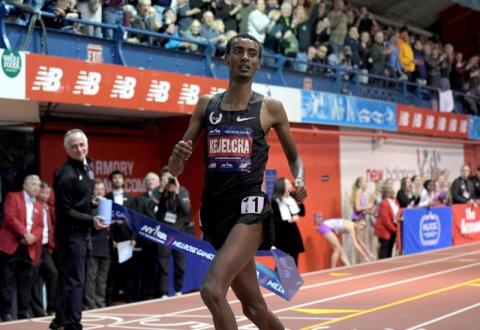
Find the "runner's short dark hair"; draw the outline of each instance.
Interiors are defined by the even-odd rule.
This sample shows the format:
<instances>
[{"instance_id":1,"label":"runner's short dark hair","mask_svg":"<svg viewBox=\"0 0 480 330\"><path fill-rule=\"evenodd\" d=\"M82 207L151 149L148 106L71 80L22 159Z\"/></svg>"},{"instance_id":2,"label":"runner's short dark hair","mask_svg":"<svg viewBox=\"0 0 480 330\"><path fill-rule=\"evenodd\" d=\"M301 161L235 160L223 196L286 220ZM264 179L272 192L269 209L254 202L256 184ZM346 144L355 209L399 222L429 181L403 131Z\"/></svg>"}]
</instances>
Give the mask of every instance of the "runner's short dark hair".
<instances>
[{"instance_id":1,"label":"runner's short dark hair","mask_svg":"<svg viewBox=\"0 0 480 330\"><path fill-rule=\"evenodd\" d=\"M230 54L232 44L234 40L239 39L248 39L253 41L258 45L259 51L259 56L257 57L261 58L262 56L262 44L253 36L247 33L239 33L233 37L227 42L226 49L226 53L227 55Z\"/></svg>"}]
</instances>

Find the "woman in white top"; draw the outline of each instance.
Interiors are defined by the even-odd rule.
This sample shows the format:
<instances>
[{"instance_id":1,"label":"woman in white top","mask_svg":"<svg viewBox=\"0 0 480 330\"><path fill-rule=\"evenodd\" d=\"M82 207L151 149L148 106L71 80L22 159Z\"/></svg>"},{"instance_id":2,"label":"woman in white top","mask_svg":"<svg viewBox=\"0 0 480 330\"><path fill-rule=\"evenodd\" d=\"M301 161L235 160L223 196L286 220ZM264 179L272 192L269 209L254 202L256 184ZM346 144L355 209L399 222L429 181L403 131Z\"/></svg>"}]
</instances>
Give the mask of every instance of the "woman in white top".
<instances>
[{"instance_id":1,"label":"woman in white top","mask_svg":"<svg viewBox=\"0 0 480 330\"><path fill-rule=\"evenodd\" d=\"M429 179L424 182L424 188L422 191L420 195L420 201L418 205L420 207L430 207L435 205L436 204L436 200L435 182Z\"/></svg>"},{"instance_id":2,"label":"woman in white top","mask_svg":"<svg viewBox=\"0 0 480 330\"><path fill-rule=\"evenodd\" d=\"M331 262L331 268L337 267L339 257L345 266L349 266L350 264L343 247L337 236L339 234L349 234L353 243L354 247L363 258L366 261L375 260L375 256L369 251L359 238L359 232L363 231L366 225L366 221L363 219L356 222L349 220L340 218L336 218L324 220L320 217L315 218L317 228L316 226L317 231L325 237L332 249Z\"/></svg>"}]
</instances>

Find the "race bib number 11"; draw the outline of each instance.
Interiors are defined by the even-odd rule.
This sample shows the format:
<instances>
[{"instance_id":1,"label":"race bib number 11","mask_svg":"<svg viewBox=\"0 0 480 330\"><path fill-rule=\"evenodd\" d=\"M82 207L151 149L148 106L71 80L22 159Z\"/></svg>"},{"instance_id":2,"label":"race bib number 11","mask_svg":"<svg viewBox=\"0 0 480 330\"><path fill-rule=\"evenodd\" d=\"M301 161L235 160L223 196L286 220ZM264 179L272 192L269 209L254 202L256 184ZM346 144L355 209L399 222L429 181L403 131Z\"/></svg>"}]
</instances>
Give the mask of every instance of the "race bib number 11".
<instances>
[{"instance_id":1,"label":"race bib number 11","mask_svg":"<svg viewBox=\"0 0 480 330\"><path fill-rule=\"evenodd\" d=\"M263 211L265 200L266 199L262 196L250 196L243 199L241 205L241 214L261 214Z\"/></svg>"}]
</instances>

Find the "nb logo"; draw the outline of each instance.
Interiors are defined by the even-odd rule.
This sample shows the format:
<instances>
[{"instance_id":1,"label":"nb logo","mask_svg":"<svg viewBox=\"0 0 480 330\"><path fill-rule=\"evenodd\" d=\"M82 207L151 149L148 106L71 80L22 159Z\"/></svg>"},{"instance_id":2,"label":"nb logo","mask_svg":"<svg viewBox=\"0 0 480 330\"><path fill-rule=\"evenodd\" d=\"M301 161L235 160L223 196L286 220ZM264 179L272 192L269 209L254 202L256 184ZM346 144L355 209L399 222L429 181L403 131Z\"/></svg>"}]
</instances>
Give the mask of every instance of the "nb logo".
<instances>
[{"instance_id":1,"label":"nb logo","mask_svg":"<svg viewBox=\"0 0 480 330\"><path fill-rule=\"evenodd\" d=\"M151 102L163 103L167 101L169 97L170 83L167 81L156 80L152 80L147 96L146 101Z\"/></svg>"},{"instance_id":2,"label":"nb logo","mask_svg":"<svg viewBox=\"0 0 480 330\"><path fill-rule=\"evenodd\" d=\"M216 87L212 87L209 93L208 94L209 96L213 96L219 93L221 93L225 91L225 89L223 88Z\"/></svg>"},{"instance_id":3,"label":"nb logo","mask_svg":"<svg viewBox=\"0 0 480 330\"><path fill-rule=\"evenodd\" d=\"M115 81L115 82L110 95L111 98L130 99L134 97L135 93L136 79L133 77L117 75Z\"/></svg>"},{"instance_id":4,"label":"nb logo","mask_svg":"<svg viewBox=\"0 0 480 330\"><path fill-rule=\"evenodd\" d=\"M73 94L79 95L83 94L84 95L95 95L99 92L100 88L100 84L102 77L100 73L96 72L87 72L82 70L79 75L75 86L73 92Z\"/></svg>"},{"instance_id":5,"label":"nb logo","mask_svg":"<svg viewBox=\"0 0 480 330\"><path fill-rule=\"evenodd\" d=\"M59 68L53 67L48 68L44 66L40 66L32 86L32 90L35 91L55 92L59 90L61 86L61 79L63 75L63 70Z\"/></svg>"},{"instance_id":6,"label":"nb logo","mask_svg":"<svg viewBox=\"0 0 480 330\"><path fill-rule=\"evenodd\" d=\"M198 102L199 96L200 88L198 85L192 84L186 84L184 83L181 90L180 95L178 102L178 104L181 104L194 105Z\"/></svg>"}]
</instances>

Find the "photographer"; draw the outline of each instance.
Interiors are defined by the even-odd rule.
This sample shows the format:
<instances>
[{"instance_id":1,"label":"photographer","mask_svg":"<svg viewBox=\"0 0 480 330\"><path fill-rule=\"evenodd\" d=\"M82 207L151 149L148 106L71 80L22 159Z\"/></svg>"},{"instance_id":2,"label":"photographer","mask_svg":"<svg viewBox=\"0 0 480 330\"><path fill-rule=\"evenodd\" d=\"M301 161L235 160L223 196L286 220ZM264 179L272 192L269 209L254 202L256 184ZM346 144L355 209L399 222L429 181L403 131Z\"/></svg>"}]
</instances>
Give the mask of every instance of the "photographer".
<instances>
[{"instance_id":1,"label":"photographer","mask_svg":"<svg viewBox=\"0 0 480 330\"><path fill-rule=\"evenodd\" d=\"M188 192L185 188L180 186L178 180L169 173L167 172L162 174L162 182L167 182L161 195L157 213L157 219L162 223L181 231L188 231L188 228L192 228L191 223L191 206ZM174 265L174 289L176 295L180 295L182 288L185 264L185 258L183 253L158 245L159 274L158 278L159 292L160 297L166 297L168 294L168 284L170 260L170 255L173 255Z\"/></svg>"}]
</instances>

